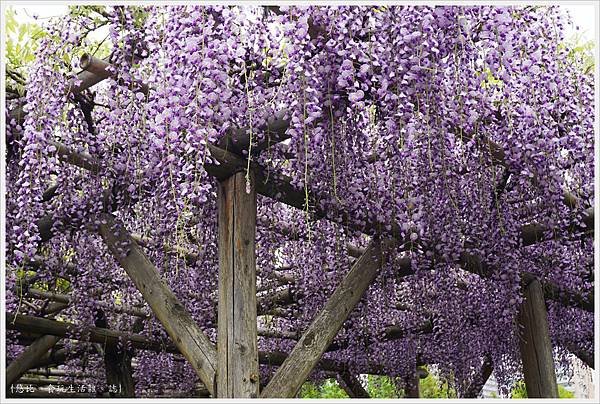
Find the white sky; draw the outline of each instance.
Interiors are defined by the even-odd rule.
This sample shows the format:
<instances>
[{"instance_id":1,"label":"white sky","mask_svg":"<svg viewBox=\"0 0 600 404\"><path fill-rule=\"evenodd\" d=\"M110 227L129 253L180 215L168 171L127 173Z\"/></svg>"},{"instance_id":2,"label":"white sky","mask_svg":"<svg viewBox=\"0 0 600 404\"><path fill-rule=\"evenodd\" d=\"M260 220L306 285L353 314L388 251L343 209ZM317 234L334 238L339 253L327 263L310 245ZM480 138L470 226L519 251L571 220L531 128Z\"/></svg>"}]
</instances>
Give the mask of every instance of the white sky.
<instances>
[{"instance_id":1,"label":"white sky","mask_svg":"<svg viewBox=\"0 0 600 404\"><path fill-rule=\"evenodd\" d=\"M572 27L567 27L567 39L577 34L581 35L585 41L594 40L597 23L596 18L599 10L591 3L579 4L574 0L571 4L561 4L560 7L566 10L571 14L574 23ZM43 19L55 16L65 15L68 11L68 6L66 5L43 3L45 4L26 3L23 5L16 3L11 4L17 12L17 17L20 21L27 22L34 21L33 16L36 15ZM104 27L91 38L101 40L108 34L108 27ZM579 31L575 30L575 26L579 26ZM597 48L595 52L597 55Z\"/></svg>"}]
</instances>

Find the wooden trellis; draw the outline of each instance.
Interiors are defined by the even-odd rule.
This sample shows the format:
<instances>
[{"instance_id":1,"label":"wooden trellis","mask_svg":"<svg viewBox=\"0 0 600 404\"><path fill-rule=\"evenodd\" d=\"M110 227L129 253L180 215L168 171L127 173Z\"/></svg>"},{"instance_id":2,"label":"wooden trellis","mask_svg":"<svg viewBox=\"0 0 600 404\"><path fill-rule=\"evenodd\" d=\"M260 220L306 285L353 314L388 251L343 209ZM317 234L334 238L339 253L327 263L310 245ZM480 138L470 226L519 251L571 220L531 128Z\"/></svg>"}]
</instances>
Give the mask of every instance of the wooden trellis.
<instances>
[{"instance_id":1,"label":"wooden trellis","mask_svg":"<svg viewBox=\"0 0 600 404\"><path fill-rule=\"evenodd\" d=\"M199 327L164 281L141 247L144 238L129 233L121 222L108 212L102 216L99 232L111 253L127 273L155 316L168 333L171 341L153 341L140 335L130 335L102 326L86 328L82 341L101 342L106 346L103 353L109 381L126 386L124 396L133 396L134 388L131 373L131 354L116 348L119 338L129 340L133 348L182 354L194 369L209 394L214 397L294 397L313 369L318 368L338 375L345 390L353 397L369 397L354 375L350 374L345 364L321 358L327 350L340 349L333 342L335 336L377 275L384 261L396 259L386 252L399 241L400 227L395 223L388 224L369 219L362 225L353 224L348 213L336 205L325 209L319 201L324 200L319 194L310 194L315 218L341 218L350 228L372 235L374 239L365 251L349 246L349 252L356 260L325 305L302 335L270 332L257 328L257 289L255 248L256 218L256 195L260 194L301 210L305 204L305 193L294 188L286 178L273 175L267 176L262 168L253 163L246 179L247 161L241 155L251 141L245 128L235 131L215 145L208 145L211 155L219 164L206 165L207 172L218 179L219 268L218 329L216 347ZM524 274L523 279L525 299L520 311L521 345L525 379L529 397L557 397L556 380L544 298L593 312L593 298L566 291L551 283L542 283L530 274ZM58 364L65 359L64 349L51 350L77 326L48 319L9 314L5 317L7 328L35 334L38 338L7 368L7 386L18 381L27 371L48 364ZM77 76L82 82L70 88L73 93L78 93L111 76L107 63L84 54L82 61L83 71ZM59 159L96 174L100 172L101 162L91 155L75 152L63 145L55 142ZM253 146L253 150L264 150L270 145L284 140L289 122L282 111L262 128L269 135L267 140ZM274 352L259 352L257 338L261 335L298 340L290 354ZM537 224L522 226L520 235L523 245L531 245L543 240L561 236L559 232ZM494 271L480 257L463 254L457 263L466 271L489 278ZM57 306L47 308L46 313L54 313L71 303L68 296L29 289L26 293L33 298L53 300ZM493 370L492 362L485 357L479 382L469 388L469 395L476 396ZM280 366L269 382L261 385L258 371L259 363ZM46 216L37 223L43 241L52 238L52 225L57 218ZM429 321L419 330L390 329L386 336L391 339L413 332L433 332ZM409 258L394 261L400 278L414 273ZM487 141L495 164L505 164L504 153L499 146ZM151 314L139 308L120 308L121 312L144 318ZM588 209L581 216L588 229L593 228L594 210ZM410 397L418 397L418 370L409 384ZM573 209L579 205L575 197L565 192L564 202ZM380 239L376 234L387 225L392 229L388 239ZM290 303L294 299L289 291L273 301ZM384 370L374 366L364 373L384 374ZM47 190L44 198L51 199L56 192L56 188ZM566 231L581 232L583 228L577 223ZM139 82L138 88L147 94L149 88ZM24 111L16 109L12 115L22 115ZM250 181L250 193L246 193L246 181ZM293 283L295 279L287 277L284 282ZM593 359L587 358L587 364L593 366Z\"/></svg>"}]
</instances>

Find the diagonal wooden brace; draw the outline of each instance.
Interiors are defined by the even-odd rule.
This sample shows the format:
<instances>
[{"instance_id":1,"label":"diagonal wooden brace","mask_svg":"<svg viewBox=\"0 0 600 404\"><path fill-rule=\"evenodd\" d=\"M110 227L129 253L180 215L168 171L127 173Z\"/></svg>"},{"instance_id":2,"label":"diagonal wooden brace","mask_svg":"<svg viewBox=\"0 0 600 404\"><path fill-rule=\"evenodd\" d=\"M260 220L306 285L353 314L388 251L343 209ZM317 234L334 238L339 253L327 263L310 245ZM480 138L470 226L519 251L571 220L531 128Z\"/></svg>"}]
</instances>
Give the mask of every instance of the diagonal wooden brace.
<instances>
[{"instance_id":1,"label":"diagonal wooden brace","mask_svg":"<svg viewBox=\"0 0 600 404\"><path fill-rule=\"evenodd\" d=\"M371 283L376 277L382 265L383 252L387 250L392 242L373 240L365 252L356 262L313 321L282 365L276 372L262 393L261 398L290 398L295 396L304 382L333 340L346 319L358 303Z\"/></svg>"},{"instance_id":2,"label":"diagonal wooden brace","mask_svg":"<svg viewBox=\"0 0 600 404\"><path fill-rule=\"evenodd\" d=\"M48 352L62 337L51 335L43 335L35 340L30 346L9 364L6 370L6 387L8 391L11 384L15 383L25 372L35 366L39 358Z\"/></svg>"},{"instance_id":3,"label":"diagonal wooden brace","mask_svg":"<svg viewBox=\"0 0 600 404\"><path fill-rule=\"evenodd\" d=\"M337 379L339 384L342 388L348 395L351 398L371 398L369 394L363 386L358 378L352 374L348 372L340 372Z\"/></svg>"},{"instance_id":4,"label":"diagonal wooden brace","mask_svg":"<svg viewBox=\"0 0 600 404\"><path fill-rule=\"evenodd\" d=\"M194 369L211 394L214 394L214 390L217 356L215 347L209 339L198 326L159 274L156 268L126 230L123 224L110 214L102 214L99 232L111 252L130 277L157 318L161 323L177 347L186 358Z\"/></svg>"}]
</instances>

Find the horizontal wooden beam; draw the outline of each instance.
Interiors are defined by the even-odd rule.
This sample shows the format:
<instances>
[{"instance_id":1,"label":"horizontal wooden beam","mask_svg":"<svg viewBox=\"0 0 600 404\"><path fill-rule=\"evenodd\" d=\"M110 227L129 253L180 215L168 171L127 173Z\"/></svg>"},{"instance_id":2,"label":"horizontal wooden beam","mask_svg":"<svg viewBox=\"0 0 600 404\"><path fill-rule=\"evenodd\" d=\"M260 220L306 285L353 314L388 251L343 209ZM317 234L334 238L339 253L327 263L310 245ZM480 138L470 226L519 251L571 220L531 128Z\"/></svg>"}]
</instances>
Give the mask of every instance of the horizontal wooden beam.
<instances>
[{"instance_id":1,"label":"horizontal wooden beam","mask_svg":"<svg viewBox=\"0 0 600 404\"><path fill-rule=\"evenodd\" d=\"M91 72L84 69L78 73L77 72L76 79L72 80L68 88L68 92L75 94L80 93L110 76L110 72L106 71L101 71ZM15 119L21 123L26 114L23 107L24 107L25 103L12 110L9 113L10 118ZM107 58L100 62L107 64Z\"/></svg>"},{"instance_id":2,"label":"horizontal wooden beam","mask_svg":"<svg viewBox=\"0 0 600 404\"><path fill-rule=\"evenodd\" d=\"M45 368L38 368L36 369L31 369L26 372L27 374L34 375L50 377L51 376L62 377L85 378L94 377L95 375L94 373L86 372L74 371L70 371L61 369Z\"/></svg>"},{"instance_id":3,"label":"horizontal wooden beam","mask_svg":"<svg viewBox=\"0 0 600 404\"><path fill-rule=\"evenodd\" d=\"M82 70L82 74L87 73L91 76L90 80L83 81L79 86L74 86L72 90L73 93L78 93L110 77L115 77L114 67L110 65L106 59L99 59L85 52L80 58L80 66ZM136 92L141 92L146 95L149 93L149 88L146 83L135 81L133 84L132 90Z\"/></svg>"},{"instance_id":4,"label":"horizontal wooden beam","mask_svg":"<svg viewBox=\"0 0 600 404\"><path fill-rule=\"evenodd\" d=\"M231 130L221 139L217 142L217 146L223 149L239 154L252 150L252 154L262 151L275 144L290 138L286 133L290 122L290 115L289 111L284 110L274 114L267 122L259 127L253 129L248 127L240 128Z\"/></svg>"},{"instance_id":5,"label":"horizontal wooden beam","mask_svg":"<svg viewBox=\"0 0 600 404\"><path fill-rule=\"evenodd\" d=\"M15 385L17 384L39 386L43 386L52 384L56 386L57 385L67 386L72 385L77 387L78 383L74 383L70 381L61 380L55 377L50 378L30 377L23 377L11 384Z\"/></svg>"},{"instance_id":6,"label":"horizontal wooden beam","mask_svg":"<svg viewBox=\"0 0 600 404\"><path fill-rule=\"evenodd\" d=\"M127 314L138 317L146 318L150 318L150 313L144 310L124 305L111 304L106 302L98 301L94 301L95 304L102 308L115 313L120 313ZM72 299L70 295L56 293L37 289L27 289L26 295L35 299L45 299L69 305Z\"/></svg>"},{"instance_id":7,"label":"horizontal wooden beam","mask_svg":"<svg viewBox=\"0 0 600 404\"><path fill-rule=\"evenodd\" d=\"M70 338L70 335L76 334L81 335L78 340L114 345L116 346L120 341L129 341L133 348L148 350L159 352L166 351L175 352L170 346L163 341L153 341L144 336L135 334L128 334L103 328L88 326L80 326L75 324L25 315L17 315L7 312L5 324L7 329L56 336L63 338Z\"/></svg>"},{"instance_id":8,"label":"horizontal wooden beam","mask_svg":"<svg viewBox=\"0 0 600 404\"><path fill-rule=\"evenodd\" d=\"M84 326L37 317L7 313L5 323L7 329L40 334L54 335L85 342L97 342L116 345L118 341L129 341L134 349L146 350L176 354L182 354L170 340L152 340L145 336L97 327ZM50 365L63 363L68 355L68 349L62 348L57 351L41 357L33 367L42 367ZM280 366L289 354L277 351L271 352L259 351L259 362L265 365ZM339 361L327 359L321 359L317 365L320 369L335 372L346 371L350 369L348 365ZM364 369L365 373L383 375L387 374L385 367L371 364ZM77 348L83 350L83 345Z\"/></svg>"}]
</instances>

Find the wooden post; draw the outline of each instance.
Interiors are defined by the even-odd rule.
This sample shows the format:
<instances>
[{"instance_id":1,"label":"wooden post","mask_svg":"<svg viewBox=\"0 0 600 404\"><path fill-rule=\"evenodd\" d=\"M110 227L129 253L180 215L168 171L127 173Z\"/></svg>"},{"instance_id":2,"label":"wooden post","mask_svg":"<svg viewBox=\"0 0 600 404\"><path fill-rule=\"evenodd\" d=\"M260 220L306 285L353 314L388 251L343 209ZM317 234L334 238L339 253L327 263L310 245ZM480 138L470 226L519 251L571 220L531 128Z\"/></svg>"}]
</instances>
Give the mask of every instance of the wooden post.
<instances>
[{"instance_id":1,"label":"wooden post","mask_svg":"<svg viewBox=\"0 0 600 404\"><path fill-rule=\"evenodd\" d=\"M405 378L405 386L404 393L405 391L404 398L419 398L420 396L419 386L420 382L420 378L416 368L415 367L415 372L411 375Z\"/></svg>"},{"instance_id":2,"label":"wooden post","mask_svg":"<svg viewBox=\"0 0 600 404\"><path fill-rule=\"evenodd\" d=\"M35 340L30 346L9 364L6 370L6 389L9 390L10 385L16 381L28 370L35 366L39 359L41 357L49 351L62 337L51 335L43 335Z\"/></svg>"},{"instance_id":3,"label":"wooden post","mask_svg":"<svg viewBox=\"0 0 600 404\"><path fill-rule=\"evenodd\" d=\"M104 360L106 373L107 385L116 387L115 392L110 393L111 397L126 397L131 398L135 397L135 384L132 376L131 357L131 352L124 349L120 349L114 346L106 346L104 354Z\"/></svg>"},{"instance_id":4,"label":"wooden post","mask_svg":"<svg viewBox=\"0 0 600 404\"><path fill-rule=\"evenodd\" d=\"M133 352L126 349L120 344L115 344L111 345L107 344L103 347L103 357L105 366L106 380L110 397L135 397L135 384L132 376L131 359ZM95 326L102 328L108 328L108 320L103 310L99 309L96 313Z\"/></svg>"},{"instance_id":5,"label":"wooden post","mask_svg":"<svg viewBox=\"0 0 600 404\"><path fill-rule=\"evenodd\" d=\"M348 372L339 373L338 381L343 390L347 393L350 398L370 398L369 394L362 385L359 379Z\"/></svg>"},{"instance_id":6,"label":"wooden post","mask_svg":"<svg viewBox=\"0 0 600 404\"><path fill-rule=\"evenodd\" d=\"M558 398L558 391L550 337L548 327L547 314L542 287L538 280L534 278L524 289L524 296L525 300L522 304L519 311L520 341L520 348L523 365L523 370L527 393L529 398Z\"/></svg>"},{"instance_id":7,"label":"wooden post","mask_svg":"<svg viewBox=\"0 0 600 404\"><path fill-rule=\"evenodd\" d=\"M483 361L482 366L472 382L467 389L463 397L468 398L477 398L479 395L483 387L487 382L493 371L493 366L490 355L486 355Z\"/></svg>"},{"instance_id":8,"label":"wooden post","mask_svg":"<svg viewBox=\"0 0 600 404\"><path fill-rule=\"evenodd\" d=\"M327 348L331 343L344 322L361 298L378 273L382 263L382 250L380 241L374 240L369 246L365 252L356 262L313 321L282 365L275 373L267 386L262 392L261 397L268 398L290 398L294 397Z\"/></svg>"},{"instance_id":9,"label":"wooden post","mask_svg":"<svg viewBox=\"0 0 600 404\"><path fill-rule=\"evenodd\" d=\"M133 348L138 349L150 350L156 352L160 352L181 353L181 351L167 340L152 340L143 335L127 333L98 327L82 326L72 323L64 321L57 321L45 318L35 317L24 315L15 315L7 312L5 321L6 329L38 334L42 334L53 335L59 337L66 337L80 341L97 343L104 347L112 345L116 346L120 342L127 341ZM66 350L60 349L48 358L43 358L47 355L43 355L39 359L50 361L58 359L64 360L65 356L64 354L57 355L62 351L66 353ZM41 360L34 366L38 367L46 365L39 364ZM73 334L81 335L77 339L73 337Z\"/></svg>"},{"instance_id":10,"label":"wooden post","mask_svg":"<svg viewBox=\"0 0 600 404\"><path fill-rule=\"evenodd\" d=\"M102 214L99 232L113 255L128 274L157 318L162 324L176 346L187 359L209 391L214 394L214 388L216 368L216 350L213 344L198 326L159 274L156 268L125 229L122 223L118 221L111 214Z\"/></svg>"},{"instance_id":11,"label":"wooden post","mask_svg":"<svg viewBox=\"0 0 600 404\"><path fill-rule=\"evenodd\" d=\"M220 182L218 190L219 256L219 285L217 350L218 354L217 375L217 398L257 398L259 391L259 378L257 334L256 266L255 251L256 216L256 189L253 176L250 172L248 190L244 172L239 172Z\"/></svg>"}]
</instances>

